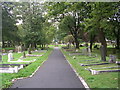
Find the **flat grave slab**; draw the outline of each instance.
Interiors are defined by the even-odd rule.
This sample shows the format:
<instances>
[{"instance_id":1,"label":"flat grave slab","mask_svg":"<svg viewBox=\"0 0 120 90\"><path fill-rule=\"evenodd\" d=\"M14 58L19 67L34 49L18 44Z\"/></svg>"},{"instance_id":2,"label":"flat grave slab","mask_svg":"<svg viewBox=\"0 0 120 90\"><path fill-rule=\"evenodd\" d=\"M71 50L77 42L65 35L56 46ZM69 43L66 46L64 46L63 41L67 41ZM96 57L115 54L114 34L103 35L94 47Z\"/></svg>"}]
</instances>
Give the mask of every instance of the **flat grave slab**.
<instances>
[{"instance_id":1,"label":"flat grave slab","mask_svg":"<svg viewBox=\"0 0 120 90\"><path fill-rule=\"evenodd\" d=\"M17 62L15 63L19 62L23 62L30 63L36 61L36 59L29 61L24 61L20 59L16 60L18 61L8 61L11 62Z\"/></svg>"},{"instance_id":2,"label":"flat grave slab","mask_svg":"<svg viewBox=\"0 0 120 90\"><path fill-rule=\"evenodd\" d=\"M28 54L25 56L33 57L37 57L42 56L44 55L37 55Z\"/></svg>"},{"instance_id":3,"label":"flat grave slab","mask_svg":"<svg viewBox=\"0 0 120 90\"><path fill-rule=\"evenodd\" d=\"M92 64L84 64L80 63L81 66L88 66L99 65L109 64L111 63L104 63Z\"/></svg>"},{"instance_id":4,"label":"flat grave slab","mask_svg":"<svg viewBox=\"0 0 120 90\"><path fill-rule=\"evenodd\" d=\"M120 69L112 70L95 70L91 69L89 70L92 74L93 75L99 74L105 72L120 72Z\"/></svg>"},{"instance_id":5,"label":"flat grave slab","mask_svg":"<svg viewBox=\"0 0 120 90\"><path fill-rule=\"evenodd\" d=\"M18 71L26 66L28 66L28 64L0 64L0 73L17 73Z\"/></svg>"}]
</instances>

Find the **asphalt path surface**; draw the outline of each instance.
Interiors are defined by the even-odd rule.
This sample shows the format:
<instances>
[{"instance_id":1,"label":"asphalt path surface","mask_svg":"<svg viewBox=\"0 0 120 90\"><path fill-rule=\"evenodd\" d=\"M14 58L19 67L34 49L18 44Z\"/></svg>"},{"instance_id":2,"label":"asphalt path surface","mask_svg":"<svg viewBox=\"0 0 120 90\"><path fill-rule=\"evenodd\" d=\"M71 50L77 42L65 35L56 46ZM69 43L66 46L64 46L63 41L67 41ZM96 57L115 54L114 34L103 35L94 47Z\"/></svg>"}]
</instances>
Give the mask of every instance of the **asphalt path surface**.
<instances>
[{"instance_id":1,"label":"asphalt path surface","mask_svg":"<svg viewBox=\"0 0 120 90\"><path fill-rule=\"evenodd\" d=\"M83 84L81 82L78 77L77 77L75 73L66 60L64 56L60 50L59 48L55 47L53 51L46 62L42 65L34 75L33 77L19 80L15 81L11 88L17 88L15 89L20 88L84 88Z\"/></svg>"}]
</instances>

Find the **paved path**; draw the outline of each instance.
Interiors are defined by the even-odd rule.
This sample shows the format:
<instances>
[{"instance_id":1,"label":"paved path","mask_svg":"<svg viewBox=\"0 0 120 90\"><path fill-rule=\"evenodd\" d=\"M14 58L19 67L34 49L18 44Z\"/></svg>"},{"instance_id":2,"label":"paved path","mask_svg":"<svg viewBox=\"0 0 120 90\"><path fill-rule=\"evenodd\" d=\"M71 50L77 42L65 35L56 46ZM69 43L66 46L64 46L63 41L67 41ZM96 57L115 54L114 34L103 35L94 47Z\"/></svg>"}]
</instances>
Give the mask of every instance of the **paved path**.
<instances>
[{"instance_id":1,"label":"paved path","mask_svg":"<svg viewBox=\"0 0 120 90\"><path fill-rule=\"evenodd\" d=\"M68 63L65 59L63 55L59 49L60 48L55 48L51 55L50 55L48 59L38 70L32 78L30 78L19 80L16 81L11 88L84 88L84 87L77 76L76 75Z\"/></svg>"}]
</instances>

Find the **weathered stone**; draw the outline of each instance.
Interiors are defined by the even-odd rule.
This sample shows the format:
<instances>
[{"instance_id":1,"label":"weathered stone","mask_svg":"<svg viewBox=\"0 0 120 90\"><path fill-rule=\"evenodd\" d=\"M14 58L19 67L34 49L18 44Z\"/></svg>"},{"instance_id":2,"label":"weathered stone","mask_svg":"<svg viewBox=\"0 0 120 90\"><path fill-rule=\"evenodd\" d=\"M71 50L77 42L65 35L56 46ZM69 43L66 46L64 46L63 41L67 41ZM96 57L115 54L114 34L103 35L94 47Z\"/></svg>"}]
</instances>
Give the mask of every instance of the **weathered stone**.
<instances>
[{"instance_id":1,"label":"weathered stone","mask_svg":"<svg viewBox=\"0 0 120 90\"><path fill-rule=\"evenodd\" d=\"M116 56L114 55L109 55L110 59L109 58L109 63L115 63L116 61Z\"/></svg>"},{"instance_id":2,"label":"weathered stone","mask_svg":"<svg viewBox=\"0 0 120 90\"><path fill-rule=\"evenodd\" d=\"M12 60L13 60L13 54L11 49L8 54L8 62Z\"/></svg>"}]
</instances>

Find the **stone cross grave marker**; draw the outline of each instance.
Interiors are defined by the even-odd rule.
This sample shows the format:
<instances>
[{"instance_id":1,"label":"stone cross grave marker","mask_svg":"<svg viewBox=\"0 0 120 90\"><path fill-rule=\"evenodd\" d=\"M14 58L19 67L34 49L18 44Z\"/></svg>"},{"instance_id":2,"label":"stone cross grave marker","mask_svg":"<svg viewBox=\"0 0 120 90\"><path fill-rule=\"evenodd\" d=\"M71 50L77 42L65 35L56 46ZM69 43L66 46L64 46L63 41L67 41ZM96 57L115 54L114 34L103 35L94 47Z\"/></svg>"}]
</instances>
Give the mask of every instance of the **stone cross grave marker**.
<instances>
[{"instance_id":1,"label":"stone cross grave marker","mask_svg":"<svg viewBox=\"0 0 120 90\"><path fill-rule=\"evenodd\" d=\"M106 52L105 48L102 44L100 48L101 55L101 59L102 61L106 61L106 56L105 52Z\"/></svg>"},{"instance_id":2,"label":"stone cross grave marker","mask_svg":"<svg viewBox=\"0 0 120 90\"><path fill-rule=\"evenodd\" d=\"M13 60L13 54L11 49L8 54L8 62L12 60Z\"/></svg>"}]
</instances>

